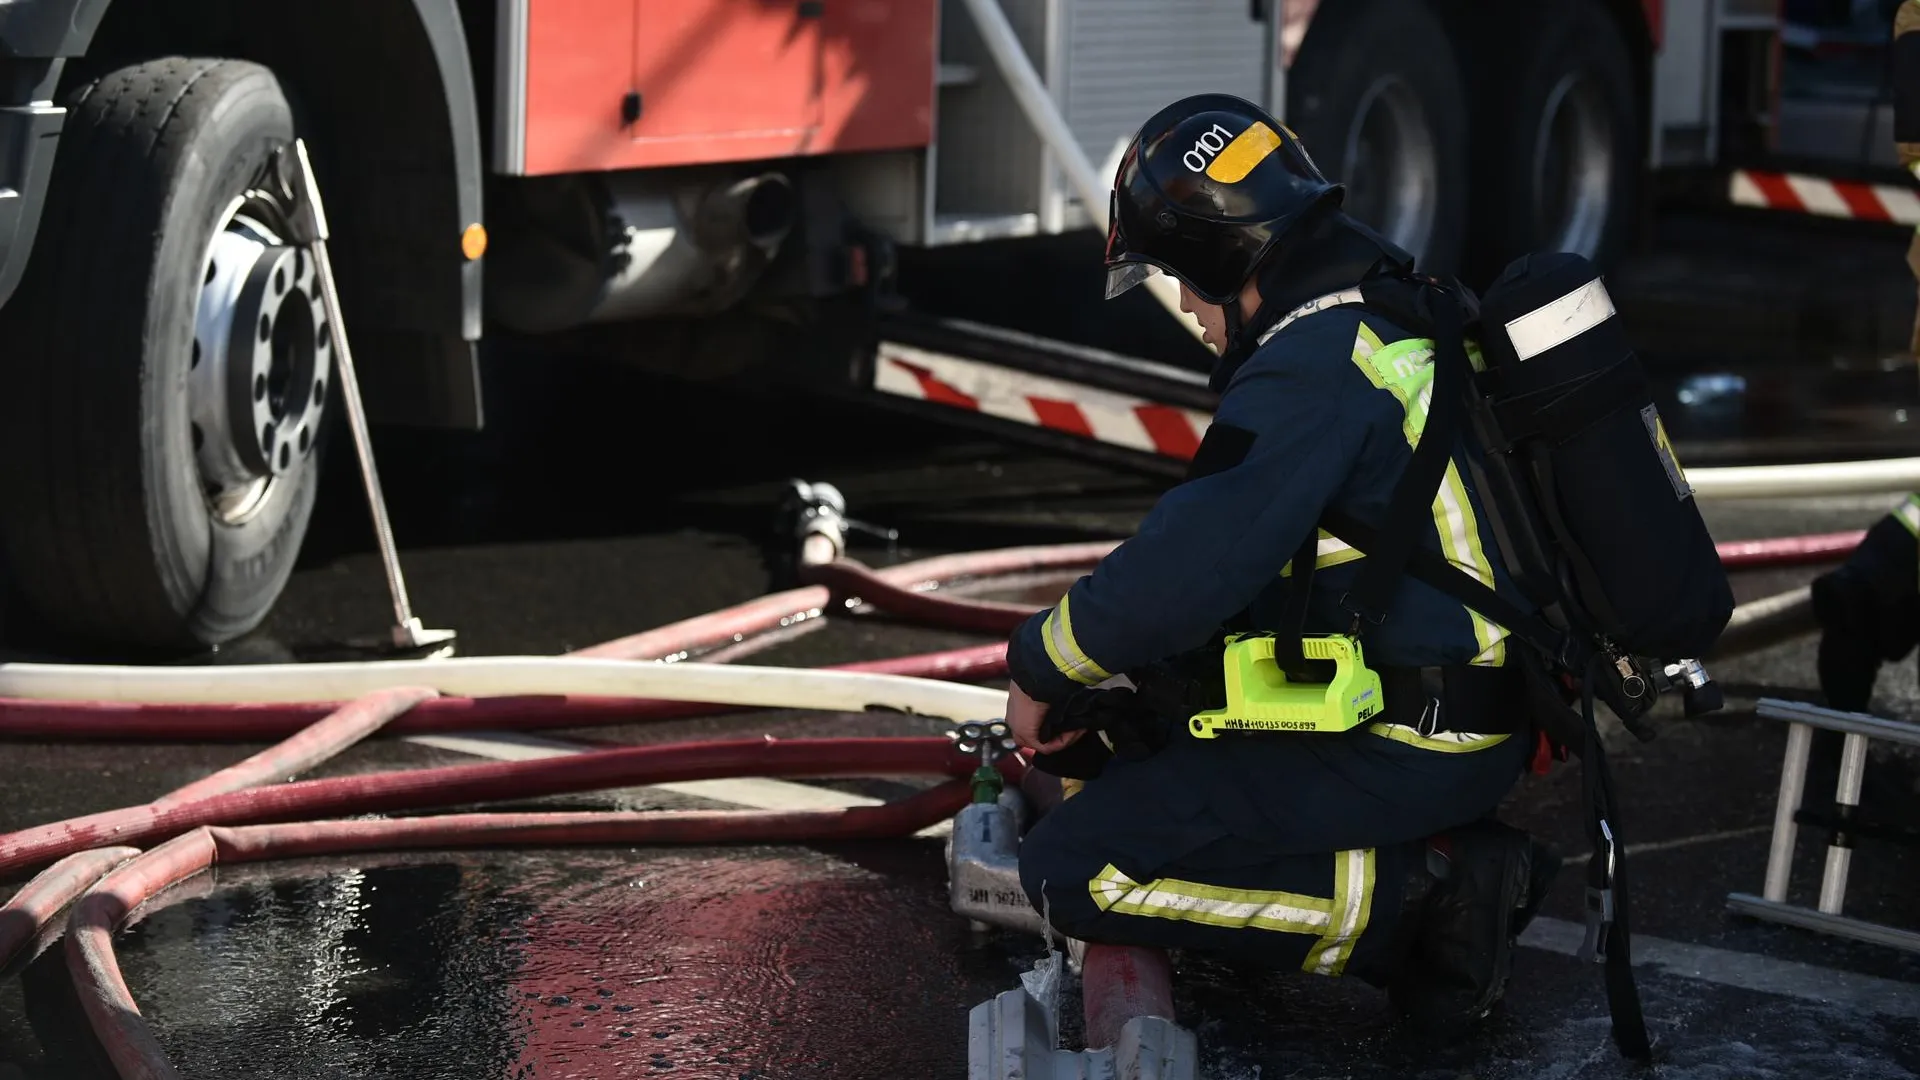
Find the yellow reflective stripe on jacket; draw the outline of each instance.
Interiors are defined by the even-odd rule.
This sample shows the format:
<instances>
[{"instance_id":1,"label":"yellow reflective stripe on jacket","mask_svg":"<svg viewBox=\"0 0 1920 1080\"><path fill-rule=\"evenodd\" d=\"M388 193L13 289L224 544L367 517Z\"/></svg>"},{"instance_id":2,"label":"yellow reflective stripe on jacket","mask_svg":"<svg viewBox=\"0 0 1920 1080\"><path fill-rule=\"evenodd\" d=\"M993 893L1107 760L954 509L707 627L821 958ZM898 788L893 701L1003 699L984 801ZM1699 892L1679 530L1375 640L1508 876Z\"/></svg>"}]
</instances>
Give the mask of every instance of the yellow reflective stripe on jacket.
<instances>
[{"instance_id":1,"label":"yellow reflective stripe on jacket","mask_svg":"<svg viewBox=\"0 0 1920 1080\"><path fill-rule=\"evenodd\" d=\"M1369 725L1368 729L1371 733L1420 749L1446 753L1469 753L1491 748L1511 738L1509 734L1481 734L1451 731L1425 735L1408 725L1377 722Z\"/></svg>"},{"instance_id":2,"label":"yellow reflective stripe on jacket","mask_svg":"<svg viewBox=\"0 0 1920 1080\"><path fill-rule=\"evenodd\" d=\"M1379 338L1363 323L1354 345L1352 361L1375 387L1390 391L1401 404L1405 414L1403 429L1410 446L1416 446L1427 418L1433 387L1433 341L1426 339L1406 339L1387 346L1378 345ZM1476 518L1456 463L1450 460L1433 505L1434 521L1446 559L1487 587L1494 586L1493 567L1484 549ZM1470 608L1468 612L1481 650L1470 662L1476 666L1504 666L1507 631Z\"/></svg>"},{"instance_id":3,"label":"yellow reflective stripe on jacket","mask_svg":"<svg viewBox=\"0 0 1920 1080\"><path fill-rule=\"evenodd\" d=\"M1894 514L1910 532L1920 538L1920 494L1910 494Z\"/></svg>"},{"instance_id":4,"label":"yellow reflective stripe on jacket","mask_svg":"<svg viewBox=\"0 0 1920 1080\"><path fill-rule=\"evenodd\" d=\"M1043 623L1041 636L1049 659L1060 673L1084 685L1093 686L1113 677L1081 650L1073 633L1068 597L1065 595Z\"/></svg>"},{"instance_id":5,"label":"yellow reflective stripe on jacket","mask_svg":"<svg viewBox=\"0 0 1920 1080\"><path fill-rule=\"evenodd\" d=\"M1353 548L1345 542L1333 537L1326 530L1317 530L1315 569L1317 570L1350 562L1364 557L1362 553ZM1290 577L1292 572L1292 562L1290 558L1281 571L1281 577Z\"/></svg>"}]
</instances>

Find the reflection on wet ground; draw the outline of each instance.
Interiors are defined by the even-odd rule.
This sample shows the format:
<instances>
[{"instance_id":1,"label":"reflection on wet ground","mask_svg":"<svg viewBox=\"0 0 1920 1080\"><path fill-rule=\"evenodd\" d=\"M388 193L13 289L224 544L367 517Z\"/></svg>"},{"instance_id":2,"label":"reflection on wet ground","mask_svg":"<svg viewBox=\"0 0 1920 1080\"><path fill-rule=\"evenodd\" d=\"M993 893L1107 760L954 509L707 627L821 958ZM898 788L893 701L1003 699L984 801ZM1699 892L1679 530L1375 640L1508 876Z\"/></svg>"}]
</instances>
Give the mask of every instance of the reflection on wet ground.
<instances>
[{"instance_id":1,"label":"reflection on wet ground","mask_svg":"<svg viewBox=\"0 0 1920 1080\"><path fill-rule=\"evenodd\" d=\"M166 898L119 939L120 964L155 1031L184 1075L194 1077L404 1077L419 1080L670 1075L702 1080L950 1075L968 1006L1003 989L1023 969L1016 942L976 940L946 908L936 845L865 845L851 853L783 848L549 851L382 858L354 866L309 863L243 868ZM48 1053L15 1057L31 1076L79 1080L112 1075L44 1033L80 1022L50 991L57 973L30 972L24 1003ZM946 1039L887 1038L930 1015L945 1017Z\"/></svg>"}]
</instances>

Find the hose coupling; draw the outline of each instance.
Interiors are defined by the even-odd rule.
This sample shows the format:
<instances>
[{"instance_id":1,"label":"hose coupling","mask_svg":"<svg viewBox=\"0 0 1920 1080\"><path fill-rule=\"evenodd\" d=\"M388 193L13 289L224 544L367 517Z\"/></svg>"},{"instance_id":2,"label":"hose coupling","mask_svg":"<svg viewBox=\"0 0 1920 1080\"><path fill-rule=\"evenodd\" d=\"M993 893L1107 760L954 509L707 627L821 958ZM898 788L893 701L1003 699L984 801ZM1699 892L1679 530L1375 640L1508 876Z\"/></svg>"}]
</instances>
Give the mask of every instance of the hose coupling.
<instances>
[{"instance_id":1,"label":"hose coupling","mask_svg":"<svg viewBox=\"0 0 1920 1080\"><path fill-rule=\"evenodd\" d=\"M822 564L836 560L845 554L849 534L859 533L885 541L891 552L897 544L899 531L860 521L848 516L845 495L831 483L791 479L780 508L784 531L789 532L797 544L804 562Z\"/></svg>"}]
</instances>

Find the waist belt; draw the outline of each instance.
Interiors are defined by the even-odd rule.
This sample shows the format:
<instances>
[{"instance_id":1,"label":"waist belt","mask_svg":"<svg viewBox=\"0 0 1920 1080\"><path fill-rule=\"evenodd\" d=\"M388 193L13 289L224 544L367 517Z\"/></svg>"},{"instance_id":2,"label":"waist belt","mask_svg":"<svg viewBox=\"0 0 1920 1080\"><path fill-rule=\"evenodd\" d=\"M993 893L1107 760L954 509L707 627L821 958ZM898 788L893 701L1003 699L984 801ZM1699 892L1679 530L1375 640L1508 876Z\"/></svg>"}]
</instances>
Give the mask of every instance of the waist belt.
<instances>
[{"instance_id":1,"label":"waist belt","mask_svg":"<svg viewBox=\"0 0 1920 1080\"><path fill-rule=\"evenodd\" d=\"M1461 665L1444 667L1379 667L1386 707L1379 721L1409 727L1426 736L1449 732L1481 734L1519 734L1531 726L1521 674L1517 668L1500 668Z\"/></svg>"},{"instance_id":2,"label":"waist belt","mask_svg":"<svg viewBox=\"0 0 1920 1080\"><path fill-rule=\"evenodd\" d=\"M1036 755L1033 765L1050 774L1082 780L1096 779L1112 755L1135 761L1158 753L1194 713L1224 707L1226 698L1218 650L1206 649L1131 675L1136 689L1082 689L1048 714L1039 734L1046 741L1073 729L1100 732L1104 738L1083 738L1062 752ZM1531 727L1521 669L1464 666L1379 668L1385 707L1375 722L1404 726L1427 738L1449 732L1468 734L1517 734ZM1269 734L1256 737L1281 739L1306 737L1292 734Z\"/></svg>"}]
</instances>

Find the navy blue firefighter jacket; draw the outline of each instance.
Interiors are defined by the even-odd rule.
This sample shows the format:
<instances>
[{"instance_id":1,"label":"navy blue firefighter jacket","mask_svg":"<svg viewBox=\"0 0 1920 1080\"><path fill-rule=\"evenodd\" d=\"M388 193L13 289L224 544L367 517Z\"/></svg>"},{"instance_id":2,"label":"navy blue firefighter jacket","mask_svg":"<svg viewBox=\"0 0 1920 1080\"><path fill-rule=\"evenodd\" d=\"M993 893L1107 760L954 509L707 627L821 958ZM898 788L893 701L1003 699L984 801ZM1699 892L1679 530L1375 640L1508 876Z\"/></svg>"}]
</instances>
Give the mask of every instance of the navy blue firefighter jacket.
<instances>
[{"instance_id":1,"label":"navy blue firefighter jacket","mask_svg":"<svg viewBox=\"0 0 1920 1080\"><path fill-rule=\"evenodd\" d=\"M1329 307L1283 326L1234 370L1223 389L1213 422L1251 432L1251 445L1237 465L1181 483L1162 496L1133 535L1072 586L1055 607L1031 617L1011 637L1008 656L1013 680L1032 698L1055 706L1083 686L1201 647L1234 615L1247 609L1256 629L1291 632L1279 624L1289 588L1290 560L1329 505L1363 521L1381 522L1424 422L1433 373L1431 344L1358 307ZM1367 662L1375 666L1505 665L1508 649L1521 647L1500 627L1407 575L1399 582L1385 621L1362 632ZM1423 545L1507 595L1512 586L1461 457L1464 440L1455 453L1424 527ZM1321 531L1306 632L1348 632L1354 622L1338 602L1359 571L1361 554Z\"/></svg>"}]
</instances>

